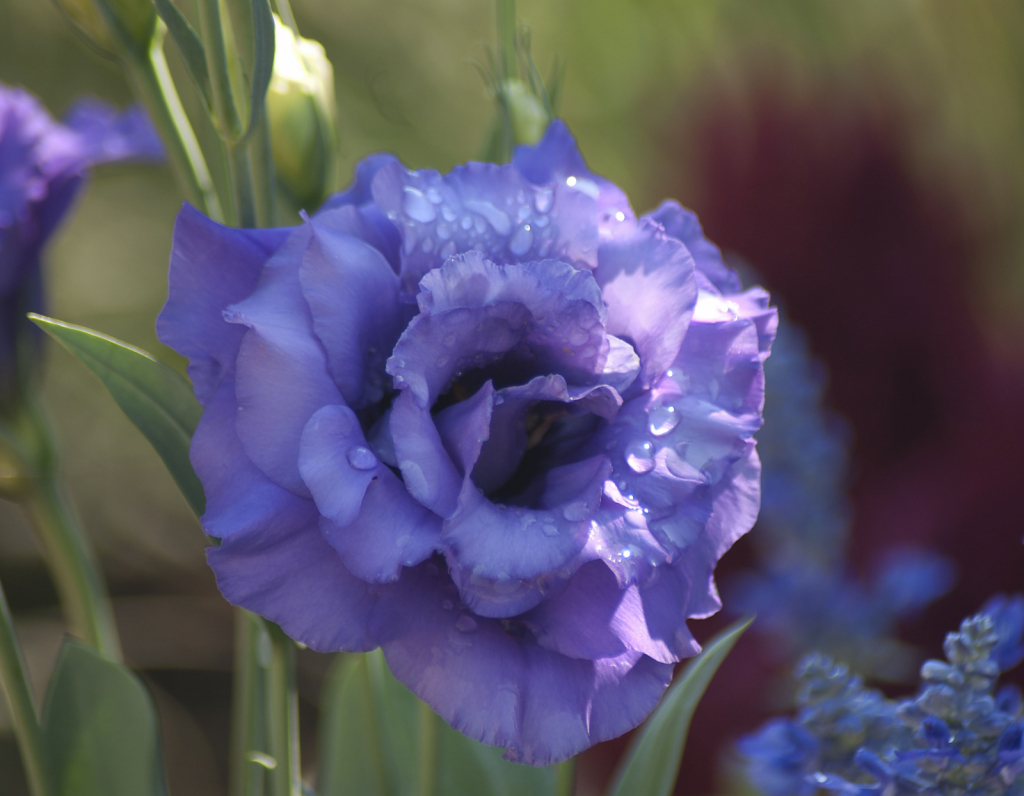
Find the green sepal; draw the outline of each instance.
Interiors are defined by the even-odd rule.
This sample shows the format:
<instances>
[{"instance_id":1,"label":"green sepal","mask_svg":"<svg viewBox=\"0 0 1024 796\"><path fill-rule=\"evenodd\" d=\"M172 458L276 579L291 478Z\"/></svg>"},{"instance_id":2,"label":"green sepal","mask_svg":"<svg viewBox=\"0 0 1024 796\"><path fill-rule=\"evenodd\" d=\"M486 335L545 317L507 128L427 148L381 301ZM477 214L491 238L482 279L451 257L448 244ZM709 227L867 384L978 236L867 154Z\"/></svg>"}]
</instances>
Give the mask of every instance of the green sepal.
<instances>
[{"instance_id":1,"label":"green sepal","mask_svg":"<svg viewBox=\"0 0 1024 796\"><path fill-rule=\"evenodd\" d=\"M201 516L205 508L205 497L203 488L190 463L189 452L191 440L203 411L186 379L142 350L96 331L35 314L29 314L30 318L98 377L124 412L149 441L163 460L182 493L197 516Z\"/></svg>"},{"instance_id":2,"label":"green sepal","mask_svg":"<svg viewBox=\"0 0 1024 796\"><path fill-rule=\"evenodd\" d=\"M275 53L275 25L270 0L252 0L252 13L254 40L252 74L250 75L251 93L250 109L248 123L242 138L246 138L255 128L262 117L268 89L272 78Z\"/></svg>"},{"instance_id":3,"label":"green sepal","mask_svg":"<svg viewBox=\"0 0 1024 796\"><path fill-rule=\"evenodd\" d=\"M66 640L60 652L48 689L43 710L42 733L49 761L54 796L168 796L156 712L150 695L135 675L124 667L104 658L97 652L74 641Z\"/></svg>"},{"instance_id":4,"label":"green sepal","mask_svg":"<svg viewBox=\"0 0 1024 796\"><path fill-rule=\"evenodd\" d=\"M612 796L632 796L637 793L646 796L669 796L676 781L689 727L693 714L711 679L738 639L754 620L750 617L736 622L709 642L701 653L688 664L684 672L670 687L658 706L632 740L617 770L608 793Z\"/></svg>"},{"instance_id":5,"label":"green sepal","mask_svg":"<svg viewBox=\"0 0 1024 796\"><path fill-rule=\"evenodd\" d=\"M538 769L504 761L501 749L479 743L454 730L391 675L380 649L370 653L339 655L328 679L321 708L318 790L320 796L346 796L353 793L369 796L462 796L467 793L476 796L564 796L571 792L573 762Z\"/></svg>"},{"instance_id":6,"label":"green sepal","mask_svg":"<svg viewBox=\"0 0 1024 796\"><path fill-rule=\"evenodd\" d=\"M205 51L201 38L197 32L177 7L172 0L154 0L157 13L164 22L182 57L183 62L205 103L208 111L212 113L212 92Z\"/></svg>"}]
</instances>

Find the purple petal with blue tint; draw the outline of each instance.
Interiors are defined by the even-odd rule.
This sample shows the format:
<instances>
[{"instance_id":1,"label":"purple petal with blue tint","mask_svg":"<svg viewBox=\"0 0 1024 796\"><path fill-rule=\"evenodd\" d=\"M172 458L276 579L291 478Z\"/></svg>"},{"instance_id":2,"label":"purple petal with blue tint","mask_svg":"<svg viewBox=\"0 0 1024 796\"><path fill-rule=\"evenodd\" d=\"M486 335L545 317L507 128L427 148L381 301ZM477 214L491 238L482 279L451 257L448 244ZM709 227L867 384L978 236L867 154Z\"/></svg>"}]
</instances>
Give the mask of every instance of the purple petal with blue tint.
<instances>
[{"instance_id":1,"label":"purple petal with blue tint","mask_svg":"<svg viewBox=\"0 0 1024 796\"><path fill-rule=\"evenodd\" d=\"M225 374L234 372L235 361L246 329L224 321L223 313L227 307L248 297L257 285L262 267L292 232L286 229L255 230L226 227L216 223L186 203L176 219L170 261L168 298L157 319L157 335L162 342L189 358L188 372L198 399L205 405L211 398Z\"/></svg>"},{"instance_id":2,"label":"purple petal with blue tint","mask_svg":"<svg viewBox=\"0 0 1024 796\"><path fill-rule=\"evenodd\" d=\"M64 123L80 136L83 155L91 165L126 160L146 160L159 161L164 159L165 153L158 134L148 115L140 105L120 111L108 104L92 98L86 98L76 102L65 116Z\"/></svg>"},{"instance_id":3,"label":"purple petal with blue tint","mask_svg":"<svg viewBox=\"0 0 1024 796\"><path fill-rule=\"evenodd\" d=\"M548 258L562 260L583 269L596 266L598 235L594 200L562 184L540 187L529 183L513 167L471 162L443 176L433 171L409 172L396 163L381 168L373 182L374 202L402 231L402 290L415 296L420 278L453 256L475 250L496 263L529 262Z\"/></svg>"},{"instance_id":4,"label":"purple petal with blue tint","mask_svg":"<svg viewBox=\"0 0 1024 796\"><path fill-rule=\"evenodd\" d=\"M667 234L681 241L693 256L697 270L704 274L719 291L726 294L741 292L742 287L737 274L725 265L719 248L705 238L700 224L695 214L681 206L678 202L667 200L653 212L645 215L643 219L650 219L663 226Z\"/></svg>"}]
</instances>

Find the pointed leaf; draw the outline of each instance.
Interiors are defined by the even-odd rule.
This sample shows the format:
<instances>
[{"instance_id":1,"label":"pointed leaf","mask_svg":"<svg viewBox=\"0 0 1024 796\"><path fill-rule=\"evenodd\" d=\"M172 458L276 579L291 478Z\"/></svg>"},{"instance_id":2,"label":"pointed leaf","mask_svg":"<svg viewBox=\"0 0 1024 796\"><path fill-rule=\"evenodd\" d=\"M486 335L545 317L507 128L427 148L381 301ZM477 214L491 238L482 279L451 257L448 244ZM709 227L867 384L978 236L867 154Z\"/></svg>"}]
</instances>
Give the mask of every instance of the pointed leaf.
<instances>
[{"instance_id":1,"label":"pointed leaf","mask_svg":"<svg viewBox=\"0 0 1024 796\"><path fill-rule=\"evenodd\" d=\"M172 0L154 0L157 12L166 25L180 53L190 75L203 98L208 110L212 108L212 94L205 52L201 38Z\"/></svg>"},{"instance_id":2,"label":"pointed leaf","mask_svg":"<svg viewBox=\"0 0 1024 796\"><path fill-rule=\"evenodd\" d=\"M452 729L391 674L380 650L365 654L340 656L328 680L321 710L319 796L346 796L351 793L372 796L414 796L424 791L440 796L519 796L565 796L572 781L572 763L538 769L507 762L502 757L503 750L481 744Z\"/></svg>"},{"instance_id":3,"label":"pointed leaf","mask_svg":"<svg viewBox=\"0 0 1024 796\"><path fill-rule=\"evenodd\" d=\"M190 442L202 412L187 380L146 352L98 332L31 313L30 318L88 368L101 380L120 407L155 448L197 516L201 516L206 503L202 486L191 465L189 458Z\"/></svg>"},{"instance_id":4,"label":"pointed leaf","mask_svg":"<svg viewBox=\"0 0 1024 796\"><path fill-rule=\"evenodd\" d=\"M735 623L712 640L699 655L689 663L682 675L669 688L658 707L633 739L618 769L609 792L612 796L631 796L638 793L647 796L669 796L676 781L690 723L696 707L715 673L738 639L753 621L752 617Z\"/></svg>"},{"instance_id":5,"label":"pointed leaf","mask_svg":"<svg viewBox=\"0 0 1024 796\"><path fill-rule=\"evenodd\" d=\"M120 665L105 659L96 652L69 639L63 645L47 692L43 714L43 735L50 761L55 796L167 796L167 791L160 746L157 716L150 695L133 673Z\"/></svg>"},{"instance_id":6,"label":"pointed leaf","mask_svg":"<svg viewBox=\"0 0 1024 796\"><path fill-rule=\"evenodd\" d=\"M247 127L243 137L247 136L256 126L262 117L266 97L272 76L275 51L275 25L269 0L253 0L252 11L254 34L254 60L250 77L251 91L250 113Z\"/></svg>"}]
</instances>

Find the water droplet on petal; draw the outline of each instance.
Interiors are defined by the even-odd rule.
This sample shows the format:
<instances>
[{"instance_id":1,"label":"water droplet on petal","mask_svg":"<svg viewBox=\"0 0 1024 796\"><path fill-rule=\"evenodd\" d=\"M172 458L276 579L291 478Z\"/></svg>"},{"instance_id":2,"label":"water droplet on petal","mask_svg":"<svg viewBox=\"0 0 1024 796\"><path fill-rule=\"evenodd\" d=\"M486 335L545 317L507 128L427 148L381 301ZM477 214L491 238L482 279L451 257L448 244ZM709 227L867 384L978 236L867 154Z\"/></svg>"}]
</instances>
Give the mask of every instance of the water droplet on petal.
<instances>
[{"instance_id":1,"label":"water droplet on petal","mask_svg":"<svg viewBox=\"0 0 1024 796\"><path fill-rule=\"evenodd\" d=\"M549 222L549 217L542 215L535 219L534 220L533 225L539 228L543 228L547 226Z\"/></svg>"},{"instance_id":2,"label":"water droplet on petal","mask_svg":"<svg viewBox=\"0 0 1024 796\"><path fill-rule=\"evenodd\" d=\"M364 471L372 469L377 466L377 458L371 450L363 446L355 446L347 452L346 457L350 465L355 469Z\"/></svg>"},{"instance_id":3,"label":"water droplet on petal","mask_svg":"<svg viewBox=\"0 0 1024 796\"><path fill-rule=\"evenodd\" d=\"M566 184L570 187L574 187L577 182L577 178L574 176L569 176L566 180Z\"/></svg>"},{"instance_id":4,"label":"water droplet on petal","mask_svg":"<svg viewBox=\"0 0 1024 796\"><path fill-rule=\"evenodd\" d=\"M541 529L544 534L549 537L553 537L557 536L559 532L557 526L552 523L548 522L543 522Z\"/></svg>"},{"instance_id":5,"label":"water droplet on petal","mask_svg":"<svg viewBox=\"0 0 1024 796\"><path fill-rule=\"evenodd\" d=\"M456 628L460 631L466 633L472 632L476 630L478 626L476 621L470 616L464 614L459 616L455 623Z\"/></svg>"},{"instance_id":6,"label":"water droplet on petal","mask_svg":"<svg viewBox=\"0 0 1024 796\"><path fill-rule=\"evenodd\" d=\"M579 501L568 504L564 507L562 513L566 520L573 522L581 521L588 518L590 514L590 510L588 506L585 502Z\"/></svg>"},{"instance_id":7,"label":"water droplet on petal","mask_svg":"<svg viewBox=\"0 0 1024 796\"><path fill-rule=\"evenodd\" d=\"M440 258L447 259L453 256L457 250L455 243L452 241L448 241L442 248L439 253Z\"/></svg>"},{"instance_id":8,"label":"water droplet on petal","mask_svg":"<svg viewBox=\"0 0 1024 796\"><path fill-rule=\"evenodd\" d=\"M515 233L509 241L508 245L513 254L520 256L524 255L529 249L533 241L533 235L529 224L519 227Z\"/></svg>"},{"instance_id":9,"label":"water droplet on petal","mask_svg":"<svg viewBox=\"0 0 1024 796\"><path fill-rule=\"evenodd\" d=\"M624 452L626 461L629 467L636 473L643 474L650 472L654 467L654 462L652 454L652 446L650 441L637 439L630 442L626 447Z\"/></svg>"},{"instance_id":10,"label":"water droplet on petal","mask_svg":"<svg viewBox=\"0 0 1024 796\"><path fill-rule=\"evenodd\" d=\"M435 204L440 204L443 200L443 198L436 188L432 187L429 187L426 193L426 196L431 203Z\"/></svg>"},{"instance_id":11,"label":"water droplet on petal","mask_svg":"<svg viewBox=\"0 0 1024 796\"><path fill-rule=\"evenodd\" d=\"M511 222L507 214L497 208L489 202L478 200L469 200L464 202L465 208L483 217L495 230L500 235L506 235L510 233L511 229Z\"/></svg>"},{"instance_id":12,"label":"water droplet on petal","mask_svg":"<svg viewBox=\"0 0 1024 796\"><path fill-rule=\"evenodd\" d=\"M472 217L466 216L461 220L460 224L464 230L469 230L473 224Z\"/></svg>"},{"instance_id":13,"label":"water droplet on petal","mask_svg":"<svg viewBox=\"0 0 1024 796\"><path fill-rule=\"evenodd\" d=\"M519 207L517 213L517 217L519 221L526 221L529 217L531 213L529 206L523 205Z\"/></svg>"},{"instance_id":14,"label":"water droplet on petal","mask_svg":"<svg viewBox=\"0 0 1024 796\"><path fill-rule=\"evenodd\" d=\"M534 202L536 209L539 213L546 213L552 205L553 192L547 188L543 188L536 191Z\"/></svg>"},{"instance_id":15,"label":"water droplet on petal","mask_svg":"<svg viewBox=\"0 0 1024 796\"><path fill-rule=\"evenodd\" d=\"M441 213L446 222L451 222L456 221L457 215L453 209L447 205L443 205L441 208Z\"/></svg>"},{"instance_id":16,"label":"water droplet on petal","mask_svg":"<svg viewBox=\"0 0 1024 796\"><path fill-rule=\"evenodd\" d=\"M403 208L406 214L413 219L422 223L428 223L432 221L436 218L436 211L431 203L424 194L417 189L407 185L404 190Z\"/></svg>"},{"instance_id":17,"label":"water droplet on petal","mask_svg":"<svg viewBox=\"0 0 1024 796\"><path fill-rule=\"evenodd\" d=\"M663 436L669 433L678 426L680 419L679 415L674 406L658 404L649 411L649 430L652 435L657 436Z\"/></svg>"},{"instance_id":18,"label":"water droplet on petal","mask_svg":"<svg viewBox=\"0 0 1024 796\"><path fill-rule=\"evenodd\" d=\"M447 240L451 237L451 233L449 228L445 223L441 223L437 225L435 230L438 238L442 240Z\"/></svg>"},{"instance_id":19,"label":"water droplet on petal","mask_svg":"<svg viewBox=\"0 0 1024 796\"><path fill-rule=\"evenodd\" d=\"M625 219L625 214L621 211L619 211L615 213L615 219L620 222L624 221Z\"/></svg>"}]
</instances>

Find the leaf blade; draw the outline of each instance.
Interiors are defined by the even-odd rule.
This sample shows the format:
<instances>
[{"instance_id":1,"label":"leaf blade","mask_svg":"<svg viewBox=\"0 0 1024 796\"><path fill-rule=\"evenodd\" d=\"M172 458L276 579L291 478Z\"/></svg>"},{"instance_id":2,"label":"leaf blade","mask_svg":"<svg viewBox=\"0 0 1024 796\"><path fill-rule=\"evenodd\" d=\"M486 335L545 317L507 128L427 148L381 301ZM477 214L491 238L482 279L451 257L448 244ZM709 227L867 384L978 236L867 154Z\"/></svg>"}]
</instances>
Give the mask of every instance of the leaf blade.
<instances>
[{"instance_id":1,"label":"leaf blade","mask_svg":"<svg viewBox=\"0 0 1024 796\"><path fill-rule=\"evenodd\" d=\"M31 319L98 377L124 412L149 441L160 456L196 515L201 516L205 507L205 497L202 486L191 465L189 454L191 439L202 412L187 380L146 352L117 339L92 330L36 314L29 314Z\"/></svg>"},{"instance_id":2,"label":"leaf blade","mask_svg":"<svg viewBox=\"0 0 1024 796\"><path fill-rule=\"evenodd\" d=\"M754 620L750 617L735 623L714 638L697 657L691 661L684 672L669 688L658 707L647 720L643 728L631 742L623 761L618 767L609 792L610 796L629 796L634 793L649 796L668 796L675 785L686 739L693 714L711 679L740 636Z\"/></svg>"},{"instance_id":3,"label":"leaf blade","mask_svg":"<svg viewBox=\"0 0 1024 796\"><path fill-rule=\"evenodd\" d=\"M242 139L246 138L259 123L263 115L265 100L272 76L275 53L275 27L270 0L253 0L252 11L254 34L254 59L251 78L251 97L249 119Z\"/></svg>"},{"instance_id":4,"label":"leaf blade","mask_svg":"<svg viewBox=\"0 0 1024 796\"><path fill-rule=\"evenodd\" d=\"M167 796L156 711L149 694L135 675L121 665L105 659L92 649L68 639L61 649L47 693L43 713L43 734L49 757L55 796Z\"/></svg>"},{"instance_id":5,"label":"leaf blade","mask_svg":"<svg viewBox=\"0 0 1024 796\"><path fill-rule=\"evenodd\" d=\"M212 91L204 46L199 35L172 0L154 0L157 12L165 24L181 55L187 69L202 97L208 110L212 108Z\"/></svg>"}]
</instances>

